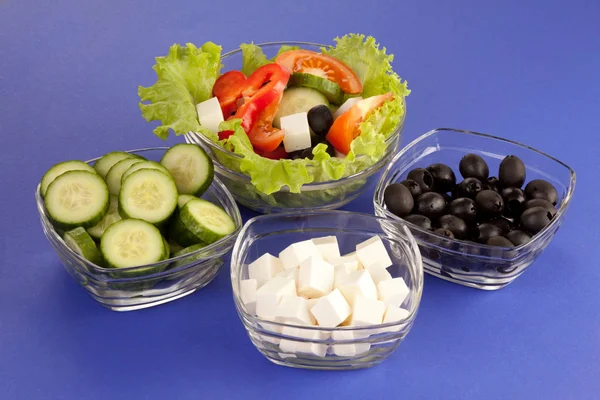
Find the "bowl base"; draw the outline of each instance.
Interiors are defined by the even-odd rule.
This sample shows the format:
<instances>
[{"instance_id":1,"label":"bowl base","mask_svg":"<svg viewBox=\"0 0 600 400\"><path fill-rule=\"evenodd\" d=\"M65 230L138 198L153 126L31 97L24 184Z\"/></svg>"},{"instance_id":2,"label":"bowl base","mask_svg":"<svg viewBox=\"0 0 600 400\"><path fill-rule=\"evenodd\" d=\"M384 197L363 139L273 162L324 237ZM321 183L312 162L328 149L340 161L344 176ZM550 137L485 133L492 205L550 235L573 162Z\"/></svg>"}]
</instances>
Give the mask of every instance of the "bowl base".
<instances>
[{"instance_id":1,"label":"bowl base","mask_svg":"<svg viewBox=\"0 0 600 400\"><path fill-rule=\"evenodd\" d=\"M432 267L424 263L424 272L430 275L441 279L450 282L458 284L464 286L477 289L489 291L493 291L501 289L505 287L514 281L518 276L512 276L510 280L506 280L498 281L494 279L489 279L488 282L476 282L468 280L455 277L444 271L438 268Z\"/></svg>"},{"instance_id":2,"label":"bowl base","mask_svg":"<svg viewBox=\"0 0 600 400\"><path fill-rule=\"evenodd\" d=\"M269 205L264 202L257 201L257 202L250 201L246 198L237 195L233 192L233 196L238 203L254 211L262 214L289 213L299 213L306 212L307 208L306 206L302 207L285 207ZM346 205L356 199L364 192L365 188L363 188L358 191L339 200L334 202L330 202L323 204L310 204L310 211L325 211L338 209Z\"/></svg>"}]
</instances>

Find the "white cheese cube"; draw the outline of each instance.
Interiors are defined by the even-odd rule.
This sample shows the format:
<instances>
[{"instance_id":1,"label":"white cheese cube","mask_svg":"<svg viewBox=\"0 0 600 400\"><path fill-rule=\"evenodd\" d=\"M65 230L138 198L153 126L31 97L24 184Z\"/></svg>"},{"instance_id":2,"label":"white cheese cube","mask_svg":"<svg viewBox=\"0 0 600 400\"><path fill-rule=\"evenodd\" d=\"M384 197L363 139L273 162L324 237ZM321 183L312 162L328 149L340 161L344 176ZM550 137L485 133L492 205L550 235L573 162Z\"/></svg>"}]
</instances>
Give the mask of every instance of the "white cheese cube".
<instances>
[{"instance_id":1,"label":"white cheese cube","mask_svg":"<svg viewBox=\"0 0 600 400\"><path fill-rule=\"evenodd\" d=\"M394 305L388 305L385 312L382 323L389 323L398 321L402 320L410 315L409 311L398 307ZM398 331L402 328L403 324L399 324L401 325L382 329L382 332L390 331L391 332Z\"/></svg>"},{"instance_id":2,"label":"white cheese cube","mask_svg":"<svg viewBox=\"0 0 600 400\"><path fill-rule=\"evenodd\" d=\"M257 283L257 279L248 279L240 281L240 298L246 309L249 314L255 315L256 311L256 301Z\"/></svg>"},{"instance_id":3,"label":"white cheese cube","mask_svg":"<svg viewBox=\"0 0 600 400\"><path fill-rule=\"evenodd\" d=\"M350 266L349 268L346 264L342 264L334 267L334 288L339 288L345 283L352 272L354 272Z\"/></svg>"},{"instance_id":4,"label":"white cheese cube","mask_svg":"<svg viewBox=\"0 0 600 400\"><path fill-rule=\"evenodd\" d=\"M354 105L359 101L363 99L360 97L352 97L354 98L350 98L343 103L336 111L333 116L335 120L336 119L351 108Z\"/></svg>"},{"instance_id":5,"label":"white cheese cube","mask_svg":"<svg viewBox=\"0 0 600 400\"><path fill-rule=\"evenodd\" d=\"M256 295L256 314L261 318L275 318L275 312L283 296L297 296L295 281L282 277L275 277L269 281L257 290Z\"/></svg>"},{"instance_id":6,"label":"white cheese cube","mask_svg":"<svg viewBox=\"0 0 600 400\"><path fill-rule=\"evenodd\" d=\"M349 275L344 284L341 285L339 289L349 304L353 306L356 296L361 295L370 299L377 300L378 298L377 288L370 275L368 270L360 270L353 272Z\"/></svg>"},{"instance_id":7,"label":"white cheese cube","mask_svg":"<svg viewBox=\"0 0 600 400\"><path fill-rule=\"evenodd\" d=\"M281 328L280 327L270 323L266 323L262 322L264 323L259 323L259 324L264 330L275 333L279 334L281 332ZM263 341L277 345L279 344L280 340L278 337L274 337L264 334L260 334L259 336ZM264 317L264 319L269 320L274 320L274 318L270 317Z\"/></svg>"},{"instance_id":8,"label":"white cheese cube","mask_svg":"<svg viewBox=\"0 0 600 400\"><path fill-rule=\"evenodd\" d=\"M392 279L380 282L377 286L379 294L379 299L387 305L395 305L396 307L400 307L408 295L410 291L402 277Z\"/></svg>"},{"instance_id":9,"label":"white cheese cube","mask_svg":"<svg viewBox=\"0 0 600 400\"><path fill-rule=\"evenodd\" d=\"M390 258L383 242L379 236L375 236L361 243L356 246L356 253L357 257L363 266L367 269L377 266L387 268L393 264Z\"/></svg>"},{"instance_id":10,"label":"white cheese cube","mask_svg":"<svg viewBox=\"0 0 600 400\"><path fill-rule=\"evenodd\" d=\"M349 321L351 326L365 326L381 324L383 319L386 308L386 304L382 301L374 299L367 298L361 295L356 295L351 316Z\"/></svg>"},{"instance_id":11,"label":"white cheese cube","mask_svg":"<svg viewBox=\"0 0 600 400\"><path fill-rule=\"evenodd\" d=\"M295 151L306 149L311 147L311 143L310 130L307 117L307 112L303 112L294 114L283 117L280 118L280 124L281 128L284 132L284 137L283 142L285 150L288 153Z\"/></svg>"},{"instance_id":12,"label":"white cheese cube","mask_svg":"<svg viewBox=\"0 0 600 400\"><path fill-rule=\"evenodd\" d=\"M364 268L360 262L356 254L356 252L352 252L345 255L341 257L338 263L339 264L348 264L348 263L353 265L356 263L357 266L356 269L362 269Z\"/></svg>"},{"instance_id":13,"label":"white cheese cube","mask_svg":"<svg viewBox=\"0 0 600 400\"><path fill-rule=\"evenodd\" d=\"M310 342L303 342L291 339L281 339L279 346L282 352L287 353L305 353L320 357L325 357L327 348L326 344ZM283 335L296 337L311 340L324 340L324 336L318 331L291 327L283 327L281 333Z\"/></svg>"},{"instance_id":14,"label":"white cheese cube","mask_svg":"<svg viewBox=\"0 0 600 400\"><path fill-rule=\"evenodd\" d=\"M332 292L325 296L321 297L311 309L311 312L316 319L319 326L326 327L336 327L346 319L351 313L352 309L342 294L338 289L334 289Z\"/></svg>"},{"instance_id":15,"label":"white cheese cube","mask_svg":"<svg viewBox=\"0 0 600 400\"><path fill-rule=\"evenodd\" d=\"M279 259L282 261L284 269L289 269L294 268L299 266L301 262L314 255L319 255L318 250L314 244L310 239L305 241L297 242L290 245L285 249L279 253Z\"/></svg>"},{"instance_id":16,"label":"white cheese cube","mask_svg":"<svg viewBox=\"0 0 600 400\"><path fill-rule=\"evenodd\" d=\"M249 278L257 280L257 287L259 288L274 277L280 272L283 271L283 265L280 260L269 253L266 253L260 257L249 265L248 268Z\"/></svg>"},{"instance_id":17,"label":"white cheese cube","mask_svg":"<svg viewBox=\"0 0 600 400\"><path fill-rule=\"evenodd\" d=\"M218 133L220 123L224 121L223 114L218 100L215 96L196 105L196 108L200 124L203 127L214 133Z\"/></svg>"},{"instance_id":18,"label":"white cheese cube","mask_svg":"<svg viewBox=\"0 0 600 400\"><path fill-rule=\"evenodd\" d=\"M316 325L316 321L309 310L307 301L305 298L294 296L284 296L277 307L275 313L275 320L282 323Z\"/></svg>"},{"instance_id":19,"label":"white cheese cube","mask_svg":"<svg viewBox=\"0 0 600 400\"><path fill-rule=\"evenodd\" d=\"M337 238L334 236L328 236L324 237L311 239L317 248L322 258L326 261L334 265L338 263L340 258L341 258Z\"/></svg>"},{"instance_id":20,"label":"white cheese cube","mask_svg":"<svg viewBox=\"0 0 600 400\"><path fill-rule=\"evenodd\" d=\"M336 344L332 346L333 354L343 357L352 357L356 355L356 348L354 344ZM336 341L349 340L354 340L354 336L352 331L332 331L331 338Z\"/></svg>"},{"instance_id":21,"label":"white cheese cube","mask_svg":"<svg viewBox=\"0 0 600 400\"><path fill-rule=\"evenodd\" d=\"M313 298L315 299L307 299L307 308L309 309L309 313L310 311L318 301L319 299L317 298ZM312 316L312 313L311 314Z\"/></svg>"},{"instance_id":22,"label":"white cheese cube","mask_svg":"<svg viewBox=\"0 0 600 400\"><path fill-rule=\"evenodd\" d=\"M372 267L367 269L369 272L375 284L378 285L381 281L390 280L392 279L392 275L388 272L386 268L379 266L374 266Z\"/></svg>"},{"instance_id":23,"label":"white cheese cube","mask_svg":"<svg viewBox=\"0 0 600 400\"><path fill-rule=\"evenodd\" d=\"M298 278L298 291L299 295L309 298L319 298L329 293L333 289L334 281L334 267L330 264L317 256L312 256L300 263Z\"/></svg>"},{"instance_id":24,"label":"white cheese cube","mask_svg":"<svg viewBox=\"0 0 600 400\"><path fill-rule=\"evenodd\" d=\"M297 285L298 281L299 267L294 267L296 268L286 269L278 273L276 276L284 277L289 279L293 279L296 283Z\"/></svg>"}]
</instances>

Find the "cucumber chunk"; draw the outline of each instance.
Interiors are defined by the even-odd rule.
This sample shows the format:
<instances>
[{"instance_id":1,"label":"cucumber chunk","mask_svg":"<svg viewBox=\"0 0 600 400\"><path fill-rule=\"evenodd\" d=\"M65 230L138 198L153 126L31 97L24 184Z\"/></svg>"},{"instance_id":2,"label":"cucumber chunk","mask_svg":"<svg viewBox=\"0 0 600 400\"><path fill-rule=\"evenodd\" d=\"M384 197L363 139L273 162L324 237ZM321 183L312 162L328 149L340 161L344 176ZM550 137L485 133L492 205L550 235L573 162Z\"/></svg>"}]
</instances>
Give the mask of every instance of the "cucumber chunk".
<instances>
[{"instance_id":1,"label":"cucumber chunk","mask_svg":"<svg viewBox=\"0 0 600 400\"><path fill-rule=\"evenodd\" d=\"M130 153L119 151L115 151L106 154L96 161L94 168L99 175L104 179L109 170L118 162L124 159L128 158L132 158L145 159L138 155Z\"/></svg>"},{"instance_id":2,"label":"cucumber chunk","mask_svg":"<svg viewBox=\"0 0 600 400\"><path fill-rule=\"evenodd\" d=\"M168 234L169 238L173 240L182 246L190 246L196 244L203 243L203 241L187 228L183 222L180 217L180 210L175 213L175 214L171 220L168 229Z\"/></svg>"},{"instance_id":3,"label":"cucumber chunk","mask_svg":"<svg viewBox=\"0 0 600 400\"><path fill-rule=\"evenodd\" d=\"M121 182L123 174L132 166L142 162L142 160L135 158L127 158L118 162L114 165L110 169L106 175L105 179L111 194L118 195L120 191L121 187Z\"/></svg>"},{"instance_id":4,"label":"cucumber chunk","mask_svg":"<svg viewBox=\"0 0 600 400\"><path fill-rule=\"evenodd\" d=\"M92 227L87 229L87 231L92 238L99 241L101 237L107 227L116 222L122 219L118 211L118 196L110 195L109 207L107 212L103 219L96 225Z\"/></svg>"},{"instance_id":5,"label":"cucumber chunk","mask_svg":"<svg viewBox=\"0 0 600 400\"><path fill-rule=\"evenodd\" d=\"M315 106L320 105L324 105L329 106L329 102L325 96L317 90L305 87L293 87L284 91L279 107L274 118L273 125L278 128L281 128L280 123L280 118L285 116L308 111Z\"/></svg>"},{"instance_id":6,"label":"cucumber chunk","mask_svg":"<svg viewBox=\"0 0 600 400\"><path fill-rule=\"evenodd\" d=\"M170 239L169 238L168 243L170 250L170 254L174 254L184 249L182 246L172 239Z\"/></svg>"},{"instance_id":7,"label":"cucumber chunk","mask_svg":"<svg viewBox=\"0 0 600 400\"><path fill-rule=\"evenodd\" d=\"M340 104L343 102L344 93L338 84L323 77L305 73L295 73L290 76L288 86L299 86L312 88L322 93L331 103Z\"/></svg>"},{"instance_id":8,"label":"cucumber chunk","mask_svg":"<svg viewBox=\"0 0 600 400\"><path fill-rule=\"evenodd\" d=\"M42 178L40 186L40 192L43 198L45 197L47 190L48 186L59 176L66 172L70 171L77 170L87 171L95 173L95 169L86 163L81 161L75 160L67 161L56 164L47 171Z\"/></svg>"},{"instance_id":9,"label":"cucumber chunk","mask_svg":"<svg viewBox=\"0 0 600 400\"><path fill-rule=\"evenodd\" d=\"M160 163L169 170L175 182L179 194L190 194L200 196L208 189L214 177L214 169L213 162L202 148L196 145L190 144L177 144L166 151L162 158Z\"/></svg>"},{"instance_id":10,"label":"cucumber chunk","mask_svg":"<svg viewBox=\"0 0 600 400\"><path fill-rule=\"evenodd\" d=\"M101 253L97 247L95 242L85 229L81 227L78 227L65 233L63 238L68 247L69 247L75 252L94 264L102 267L103 261Z\"/></svg>"},{"instance_id":11,"label":"cucumber chunk","mask_svg":"<svg viewBox=\"0 0 600 400\"><path fill-rule=\"evenodd\" d=\"M195 255L186 257L181 260L172 263L169 268L172 269L179 268L179 267L193 263L193 262L204 258L204 256ZM193 245L189 246L173 254L173 257L181 256L198 250L203 248L207 245L203 243Z\"/></svg>"},{"instance_id":12,"label":"cucumber chunk","mask_svg":"<svg viewBox=\"0 0 600 400\"><path fill-rule=\"evenodd\" d=\"M141 219L153 224L160 225L168 220L175 210L177 205L178 195L176 186L172 178L165 173L156 169L141 169L131 174L123 181L119 196L119 211L122 217Z\"/></svg>"},{"instance_id":13,"label":"cucumber chunk","mask_svg":"<svg viewBox=\"0 0 600 400\"><path fill-rule=\"evenodd\" d=\"M189 201L180 211L179 218L186 228L202 241L208 244L212 243L222 238L235 231L236 227L234 222L230 216L220 207L210 202L200 199L194 199Z\"/></svg>"},{"instance_id":14,"label":"cucumber chunk","mask_svg":"<svg viewBox=\"0 0 600 400\"><path fill-rule=\"evenodd\" d=\"M183 208L186 203L190 200L195 199L199 198L198 197L191 195L184 194L180 194L178 197L178 207L179 209Z\"/></svg>"},{"instance_id":15,"label":"cucumber chunk","mask_svg":"<svg viewBox=\"0 0 600 400\"><path fill-rule=\"evenodd\" d=\"M105 217L109 207L109 193L107 185L98 174L87 171L69 171L57 177L49 186L46 193L45 204L50 220L60 229L69 230L81 226L85 228L93 227Z\"/></svg>"},{"instance_id":16,"label":"cucumber chunk","mask_svg":"<svg viewBox=\"0 0 600 400\"><path fill-rule=\"evenodd\" d=\"M121 182L128 176L132 173L140 169L156 169L166 173L170 175L169 171L163 166L160 163L152 161L142 161L132 165L123 173L121 178Z\"/></svg>"}]
</instances>

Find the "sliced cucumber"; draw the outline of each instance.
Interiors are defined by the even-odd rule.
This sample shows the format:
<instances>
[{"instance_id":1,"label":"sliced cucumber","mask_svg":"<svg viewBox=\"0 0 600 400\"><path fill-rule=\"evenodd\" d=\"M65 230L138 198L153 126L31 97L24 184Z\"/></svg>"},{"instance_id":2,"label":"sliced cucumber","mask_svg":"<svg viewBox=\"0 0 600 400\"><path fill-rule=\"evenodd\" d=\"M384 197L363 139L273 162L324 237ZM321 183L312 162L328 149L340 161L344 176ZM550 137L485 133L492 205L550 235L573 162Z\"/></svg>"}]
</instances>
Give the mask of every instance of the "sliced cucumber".
<instances>
[{"instance_id":1,"label":"sliced cucumber","mask_svg":"<svg viewBox=\"0 0 600 400\"><path fill-rule=\"evenodd\" d=\"M124 268L156 263L166 259L167 252L164 242L163 237L158 229L153 225L145 221L137 219L125 219L117 222L108 227L102 236L100 246L101 252L107 265L113 268ZM135 271L128 275L139 275L155 271L149 271L154 268L145 268L140 271Z\"/></svg>"},{"instance_id":2,"label":"sliced cucumber","mask_svg":"<svg viewBox=\"0 0 600 400\"><path fill-rule=\"evenodd\" d=\"M326 97L317 90L305 87L293 87L284 91L279 107L275 115L273 123L275 127L280 128L280 118L285 116L308 111L315 106L320 105L325 105L329 106L329 102Z\"/></svg>"},{"instance_id":3,"label":"sliced cucumber","mask_svg":"<svg viewBox=\"0 0 600 400\"><path fill-rule=\"evenodd\" d=\"M180 194L190 194L200 196L206 191L212 182L214 175L214 169L213 162L202 148L196 145L190 144L177 144L166 151L162 158L160 163L169 170L175 182L177 189Z\"/></svg>"},{"instance_id":4,"label":"sliced cucumber","mask_svg":"<svg viewBox=\"0 0 600 400\"><path fill-rule=\"evenodd\" d=\"M140 169L155 169L160 170L165 173L170 174L168 170L158 162L150 161L142 161L132 165L122 174L121 181L122 181L128 176L132 173Z\"/></svg>"},{"instance_id":5,"label":"sliced cucumber","mask_svg":"<svg viewBox=\"0 0 600 400\"><path fill-rule=\"evenodd\" d=\"M45 204L49 217L58 228L68 230L80 226L87 228L94 226L103 219L109 208L109 194L107 185L98 174L87 171L69 171L57 177L49 186L46 193Z\"/></svg>"},{"instance_id":6,"label":"sliced cucumber","mask_svg":"<svg viewBox=\"0 0 600 400\"><path fill-rule=\"evenodd\" d=\"M118 211L118 196L110 195L109 207L107 212L103 219L96 225L92 227L87 229L87 231L92 238L99 241L101 237L107 227L116 222L122 219Z\"/></svg>"},{"instance_id":7,"label":"sliced cucumber","mask_svg":"<svg viewBox=\"0 0 600 400\"><path fill-rule=\"evenodd\" d=\"M114 151L106 154L96 161L94 168L98 174L104 178L110 169L118 162L126 158L132 158L145 159L138 155L130 153L119 151Z\"/></svg>"},{"instance_id":8,"label":"sliced cucumber","mask_svg":"<svg viewBox=\"0 0 600 400\"><path fill-rule=\"evenodd\" d=\"M121 182L123 174L132 166L142 162L143 160L131 157L130 158L126 158L118 162L112 166L106 175L105 179L107 183L110 193L118 196L121 188Z\"/></svg>"},{"instance_id":9,"label":"sliced cucumber","mask_svg":"<svg viewBox=\"0 0 600 400\"><path fill-rule=\"evenodd\" d=\"M40 192L43 198L45 197L48 186L59 176L66 172L76 170L80 170L87 171L95 173L96 172L93 167L84 162L76 160L67 161L56 164L47 171L42 178L40 186Z\"/></svg>"},{"instance_id":10,"label":"sliced cucumber","mask_svg":"<svg viewBox=\"0 0 600 400\"><path fill-rule=\"evenodd\" d=\"M174 269L186 265L193 263L193 262L203 258L202 256L196 255L191 256L183 258L184 259L174 262L170 267L170 269ZM198 250L204 248L207 244L201 243L189 246L173 254L173 257L181 256Z\"/></svg>"},{"instance_id":11,"label":"sliced cucumber","mask_svg":"<svg viewBox=\"0 0 600 400\"><path fill-rule=\"evenodd\" d=\"M322 93L331 103L338 104L342 104L344 93L338 84L323 77L305 73L295 73L290 76L288 86L299 86L312 88Z\"/></svg>"},{"instance_id":12,"label":"sliced cucumber","mask_svg":"<svg viewBox=\"0 0 600 400\"><path fill-rule=\"evenodd\" d=\"M199 198L198 197L191 195L184 194L180 194L178 197L178 207L179 209L183 208L186 203L190 200L195 199Z\"/></svg>"},{"instance_id":13,"label":"sliced cucumber","mask_svg":"<svg viewBox=\"0 0 600 400\"><path fill-rule=\"evenodd\" d=\"M208 244L212 243L233 232L236 228L235 224L231 217L220 207L210 202L201 199L189 200L186 205L180 211L179 218L186 228L202 241Z\"/></svg>"},{"instance_id":14,"label":"sliced cucumber","mask_svg":"<svg viewBox=\"0 0 600 400\"><path fill-rule=\"evenodd\" d=\"M64 240L68 247L69 247L75 252L94 264L101 266L103 263L103 259L101 253L98 249L95 242L85 229L81 227L78 227L69 231L64 234Z\"/></svg>"},{"instance_id":15,"label":"sliced cucumber","mask_svg":"<svg viewBox=\"0 0 600 400\"><path fill-rule=\"evenodd\" d=\"M141 169L129 175L123 182L119 196L119 211L122 217L141 219L153 224L159 225L167 221L176 209L178 197L177 189L172 177L163 172L156 169Z\"/></svg>"},{"instance_id":16,"label":"sliced cucumber","mask_svg":"<svg viewBox=\"0 0 600 400\"><path fill-rule=\"evenodd\" d=\"M183 247L173 240L171 239L167 241L170 249L170 254L174 254L184 249Z\"/></svg>"},{"instance_id":17,"label":"sliced cucumber","mask_svg":"<svg viewBox=\"0 0 600 400\"><path fill-rule=\"evenodd\" d=\"M180 218L180 209L173 217L170 222L168 229L168 235L170 239L176 241L179 245L184 246L190 246L196 244L203 243L203 241L187 228Z\"/></svg>"},{"instance_id":18,"label":"sliced cucumber","mask_svg":"<svg viewBox=\"0 0 600 400\"><path fill-rule=\"evenodd\" d=\"M163 238L163 244L165 248L165 254L164 258L165 260L170 258L171 253L171 249L169 244L166 238L163 235L162 240Z\"/></svg>"}]
</instances>

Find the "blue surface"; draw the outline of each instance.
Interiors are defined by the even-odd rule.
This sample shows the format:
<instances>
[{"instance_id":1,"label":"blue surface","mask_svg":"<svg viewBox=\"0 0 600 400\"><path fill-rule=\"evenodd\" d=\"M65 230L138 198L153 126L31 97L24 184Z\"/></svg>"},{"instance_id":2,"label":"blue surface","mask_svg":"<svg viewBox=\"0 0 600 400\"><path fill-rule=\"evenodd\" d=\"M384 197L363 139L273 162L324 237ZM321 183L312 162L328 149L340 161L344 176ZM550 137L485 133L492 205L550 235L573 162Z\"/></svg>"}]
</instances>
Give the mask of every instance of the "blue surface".
<instances>
[{"instance_id":1,"label":"blue surface","mask_svg":"<svg viewBox=\"0 0 600 400\"><path fill-rule=\"evenodd\" d=\"M190 1L50 1L0 0L0 131L2 135L0 217L2 224L0 283L0 397L4 399L212 399L264 398L475 399L594 399L600 391L600 267L597 254L599 217L598 212L600 60L599 2L589 1L489 2L465 1L430 3L417 0L368 2L306 0L289 7L286 2ZM489 294L427 277L419 316L408 338L388 361L370 370L330 373L287 369L270 364L252 347L234 310L227 267L223 269L215 281L201 292L167 305L132 313L114 313L99 306L67 276L42 234L33 197L36 182L51 164L71 158L87 159L115 149L127 149L161 144L138 111L137 85L154 83L153 56L164 54L173 42L214 40L227 50L247 41L298 40L325 42L350 31L372 34L396 56L395 67L411 88L403 144L432 128L446 126L491 133L527 143L569 163L578 172L578 183L570 212L556 239L530 270L509 287ZM346 209L372 212L371 191Z\"/></svg>"}]
</instances>

